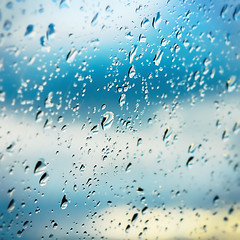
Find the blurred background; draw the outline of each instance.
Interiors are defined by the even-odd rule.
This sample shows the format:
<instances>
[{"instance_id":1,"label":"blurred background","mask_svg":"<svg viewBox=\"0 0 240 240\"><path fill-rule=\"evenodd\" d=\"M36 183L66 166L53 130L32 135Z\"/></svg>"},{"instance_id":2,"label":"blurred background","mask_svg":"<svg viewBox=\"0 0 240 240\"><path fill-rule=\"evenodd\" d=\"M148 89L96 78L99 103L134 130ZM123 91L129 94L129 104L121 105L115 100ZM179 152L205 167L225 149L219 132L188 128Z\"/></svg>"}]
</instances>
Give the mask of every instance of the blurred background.
<instances>
[{"instance_id":1,"label":"blurred background","mask_svg":"<svg viewBox=\"0 0 240 240\"><path fill-rule=\"evenodd\" d=\"M174 0L155 1L135 0L98 1L52 0L31 1L27 0L1 0L0 5L0 207L0 239L148 239L240 239L240 100L239 96L240 62L240 2L233 0L210 1Z\"/></svg>"}]
</instances>

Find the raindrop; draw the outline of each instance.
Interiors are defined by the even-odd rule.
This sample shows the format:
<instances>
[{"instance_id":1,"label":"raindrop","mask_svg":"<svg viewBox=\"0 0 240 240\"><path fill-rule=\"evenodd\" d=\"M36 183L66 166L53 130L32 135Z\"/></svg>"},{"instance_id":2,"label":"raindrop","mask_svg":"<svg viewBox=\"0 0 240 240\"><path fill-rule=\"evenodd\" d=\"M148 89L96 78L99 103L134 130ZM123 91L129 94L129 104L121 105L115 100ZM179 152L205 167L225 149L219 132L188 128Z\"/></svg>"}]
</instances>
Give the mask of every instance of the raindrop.
<instances>
[{"instance_id":1,"label":"raindrop","mask_svg":"<svg viewBox=\"0 0 240 240\"><path fill-rule=\"evenodd\" d=\"M238 122L237 122L234 124L233 131L236 135L240 130L240 123Z\"/></svg>"},{"instance_id":2,"label":"raindrop","mask_svg":"<svg viewBox=\"0 0 240 240\"><path fill-rule=\"evenodd\" d=\"M172 132L169 127L165 130L163 137L163 141L167 140L170 136L171 136Z\"/></svg>"},{"instance_id":3,"label":"raindrop","mask_svg":"<svg viewBox=\"0 0 240 240\"><path fill-rule=\"evenodd\" d=\"M141 145L142 143L142 138L139 138L137 141L137 146Z\"/></svg>"},{"instance_id":4,"label":"raindrop","mask_svg":"<svg viewBox=\"0 0 240 240\"><path fill-rule=\"evenodd\" d=\"M68 201L66 197L66 194L65 194L62 199L61 201L60 208L64 210L65 209L66 209L68 205Z\"/></svg>"},{"instance_id":5,"label":"raindrop","mask_svg":"<svg viewBox=\"0 0 240 240\"><path fill-rule=\"evenodd\" d=\"M24 36L32 37L34 34L34 25L31 24L27 26Z\"/></svg>"},{"instance_id":6,"label":"raindrop","mask_svg":"<svg viewBox=\"0 0 240 240\"><path fill-rule=\"evenodd\" d=\"M132 216L131 223L132 224L134 224L136 221L138 217L138 213L136 213Z\"/></svg>"},{"instance_id":7,"label":"raindrop","mask_svg":"<svg viewBox=\"0 0 240 240\"><path fill-rule=\"evenodd\" d=\"M239 21L240 17L240 4L238 4L235 8L233 14L233 18L235 21Z\"/></svg>"},{"instance_id":8,"label":"raindrop","mask_svg":"<svg viewBox=\"0 0 240 240\"><path fill-rule=\"evenodd\" d=\"M223 19L227 18L226 17L226 13L227 15L228 9L229 9L227 4L223 5L223 6L220 12L220 17Z\"/></svg>"},{"instance_id":9,"label":"raindrop","mask_svg":"<svg viewBox=\"0 0 240 240\"><path fill-rule=\"evenodd\" d=\"M149 19L146 18L142 20L141 25L142 28L147 28L150 24L150 23Z\"/></svg>"},{"instance_id":10,"label":"raindrop","mask_svg":"<svg viewBox=\"0 0 240 240\"><path fill-rule=\"evenodd\" d=\"M14 199L12 199L9 204L7 208L8 212L12 212L15 208L15 203Z\"/></svg>"},{"instance_id":11,"label":"raindrop","mask_svg":"<svg viewBox=\"0 0 240 240\"><path fill-rule=\"evenodd\" d=\"M52 22L51 24L49 24L46 35L47 39L50 40L54 38L55 34L55 26Z\"/></svg>"},{"instance_id":12,"label":"raindrop","mask_svg":"<svg viewBox=\"0 0 240 240\"><path fill-rule=\"evenodd\" d=\"M92 135L94 135L98 134L99 130L99 125L95 125L91 130Z\"/></svg>"},{"instance_id":13,"label":"raindrop","mask_svg":"<svg viewBox=\"0 0 240 240\"><path fill-rule=\"evenodd\" d=\"M126 172L130 172L131 171L132 163L129 163L126 168L125 170Z\"/></svg>"},{"instance_id":14,"label":"raindrop","mask_svg":"<svg viewBox=\"0 0 240 240\"><path fill-rule=\"evenodd\" d=\"M73 48L73 49L70 50L67 55L66 60L68 63L72 63L74 60L77 54L77 50Z\"/></svg>"},{"instance_id":15,"label":"raindrop","mask_svg":"<svg viewBox=\"0 0 240 240\"><path fill-rule=\"evenodd\" d=\"M134 65L133 65L129 68L128 75L129 78L133 78L135 76L136 72Z\"/></svg>"},{"instance_id":16,"label":"raindrop","mask_svg":"<svg viewBox=\"0 0 240 240\"><path fill-rule=\"evenodd\" d=\"M69 0L61 0L60 5L59 3L59 8L69 8L70 7L70 3Z\"/></svg>"},{"instance_id":17,"label":"raindrop","mask_svg":"<svg viewBox=\"0 0 240 240\"><path fill-rule=\"evenodd\" d=\"M129 63L131 64L137 52L138 46L137 45L133 45L135 46L130 50L129 55Z\"/></svg>"},{"instance_id":18,"label":"raindrop","mask_svg":"<svg viewBox=\"0 0 240 240\"><path fill-rule=\"evenodd\" d=\"M152 27L153 26L156 30L159 26L161 21L161 16L160 12L157 12L156 18L155 16L153 19Z\"/></svg>"},{"instance_id":19,"label":"raindrop","mask_svg":"<svg viewBox=\"0 0 240 240\"><path fill-rule=\"evenodd\" d=\"M41 177L39 181L39 184L42 186L46 185L47 182L49 178L49 176L47 172L45 172Z\"/></svg>"},{"instance_id":20,"label":"raindrop","mask_svg":"<svg viewBox=\"0 0 240 240\"><path fill-rule=\"evenodd\" d=\"M125 232L128 233L129 233L130 227L130 225L127 225L126 229L125 227Z\"/></svg>"},{"instance_id":21,"label":"raindrop","mask_svg":"<svg viewBox=\"0 0 240 240\"><path fill-rule=\"evenodd\" d=\"M140 34L139 37L139 42L146 42L146 36L142 34Z\"/></svg>"},{"instance_id":22,"label":"raindrop","mask_svg":"<svg viewBox=\"0 0 240 240\"><path fill-rule=\"evenodd\" d=\"M119 104L121 108L126 102L126 95L124 94L122 94L119 99Z\"/></svg>"},{"instance_id":23,"label":"raindrop","mask_svg":"<svg viewBox=\"0 0 240 240\"><path fill-rule=\"evenodd\" d=\"M226 87L228 91L229 92L235 91L234 90L236 87L236 77L237 76L233 75L227 80L226 85Z\"/></svg>"},{"instance_id":24,"label":"raindrop","mask_svg":"<svg viewBox=\"0 0 240 240\"><path fill-rule=\"evenodd\" d=\"M189 157L189 158L186 163L187 168L188 167L191 167L193 164L194 157L193 156Z\"/></svg>"},{"instance_id":25,"label":"raindrop","mask_svg":"<svg viewBox=\"0 0 240 240\"><path fill-rule=\"evenodd\" d=\"M107 130L110 129L110 128L112 125L114 118L114 114L111 112L106 112L103 116L101 123L102 128L103 130Z\"/></svg>"},{"instance_id":26,"label":"raindrop","mask_svg":"<svg viewBox=\"0 0 240 240\"><path fill-rule=\"evenodd\" d=\"M6 20L4 23L3 27L5 31L9 31L10 30L12 26L12 22L10 20Z\"/></svg>"},{"instance_id":27,"label":"raindrop","mask_svg":"<svg viewBox=\"0 0 240 240\"><path fill-rule=\"evenodd\" d=\"M158 66L159 66L163 55L163 51L162 51L159 49L156 54L153 60L153 61L157 67Z\"/></svg>"},{"instance_id":28,"label":"raindrop","mask_svg":"<svg viewBox=\"0 0 240 240\"><path fill-rule=\"evenodd\" d=\"M223 141L227 141L229 139L229 135L227 130L224 130L223 134L222 135L222 139Z\"/></svg>"},{"instance_id":29,"label":"raindrop","mask_svg":"<svg viewBox=\"0 0 240 240\"><path fill-rule=\"evenodd\" d=\"M35 166L34 170L34 174L37 175L42 174L46 168L46 163L45 165L44 160L40 160L42 161L38 161Z\"/></svg>"},{"instance_id":30,"label":"raindrop","mask_svg":"<svg viewBox=\"0 0 240 240\"><path fill-rule=\"evenodd\" d=\"M91 24L92 26L96 26L97 25L97 21L99 13L96 13L92 20L91 19Z\"/></svg>"}]
</instances>

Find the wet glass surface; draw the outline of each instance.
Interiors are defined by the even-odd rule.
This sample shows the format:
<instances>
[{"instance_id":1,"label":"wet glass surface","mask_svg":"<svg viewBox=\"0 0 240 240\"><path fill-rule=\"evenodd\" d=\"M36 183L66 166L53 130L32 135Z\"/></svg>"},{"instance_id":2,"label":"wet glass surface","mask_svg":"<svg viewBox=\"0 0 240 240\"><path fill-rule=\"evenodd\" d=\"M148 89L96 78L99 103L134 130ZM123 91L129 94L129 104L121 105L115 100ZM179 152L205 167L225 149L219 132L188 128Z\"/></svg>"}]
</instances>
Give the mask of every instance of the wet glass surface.
<instances>
[{"instance_id":1,"label":"wet glass surface","mask_svg":"<svg viewBox=\"0 0 240 240\"><path fill-rule=\"evenodd\" d=\"M239 95L240 89L240 2L235 0L201 1L172 0L156 1L103 0L99 1L49 0L36 1L24 0L7 1L1 0L0 5L0 207L0 239L181 239L240 239L240 99Z\"/></svg>"}]
</instances>

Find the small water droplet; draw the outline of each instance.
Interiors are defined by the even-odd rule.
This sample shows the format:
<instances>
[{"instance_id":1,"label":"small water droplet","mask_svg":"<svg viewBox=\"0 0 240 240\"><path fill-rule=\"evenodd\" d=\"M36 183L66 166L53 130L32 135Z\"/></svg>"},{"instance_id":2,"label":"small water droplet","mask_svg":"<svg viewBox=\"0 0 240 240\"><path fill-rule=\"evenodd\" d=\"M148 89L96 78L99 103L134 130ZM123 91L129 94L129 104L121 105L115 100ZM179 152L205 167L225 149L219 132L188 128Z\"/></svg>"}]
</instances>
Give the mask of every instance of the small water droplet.
<instances>
[{"instance_id":1,"label":"small water droplet","mask_svg":"<svg viewBox=\"0 0 240 240\"><path fill-rule=\"evenodd\" d=\"M15 208L15 202L13 198L9 203L8 207L7 208L8 212L12 212Z\"/></svg>"},{"instance_id":2,"label":"small water droplet","mask_svg":"<svg viewBox=\"0 0 240 240\"><path fill-rule=\"evenodd\" d=\"M40 160L42 161L38 161L35 166L34 170L34 174L37 175L42 174L46 168L46 163L45 165L44 160Z\"/></svg>"},{"instance_id":3,"label":"small water droplet","mask_svg":"<svg viewBox=\"0 0 240 240\"><path fill-rule=\"evenodd\" d=\"M239 21L240 17L240 4L238 4L235 8L233 14L233 18L235 21Z\"/></svg>"},{"instance_id":4,"label":"small water droplet","mask_svg":"<svg viewBox=\"0 0 240 240\"><path fill-rule=\"evenodd\" d=\"M99 130L99 125L95 125L91 130L92 135L94 135L98 134Z\"/></svg>"},{"instance_id":5,"label":"small water droplet","mask_svg":"<svg viewBox=\"0 0 240 240\"><path fill-rule=\"evenodd\" d=\"M99 14L100 13L96 13L91 21L91 25L94 26L98 25L97 24L97 21Z\"/></svg>"},{"instance_id":6,"label":"small water droplet","mask_svg":"<svg viewBox=\"0 0 240 240\"><path fill-rule=\"evenodd\" d=\"M236 79L237 79L235 75L233 75L227 80L226 85L228 92L230 92L234 91L234 90L236 87Z\"/></svg>"},{"instance_id":7,"label":"small water droplet","mask_svg":"<svg viewBox=\"0 0 240 240\"><path fill-rule=\"evenodd\" d=\"M27 26L24 36L31 37L33 37L34 33L34 25L31 24Z\"/></svg>"},{"instance_id":8,"label":"small water droplet","mask_svg":"<svg viewBox=\"0 0 240 240\"><path fill-rule=\"evenodd\" d=\"M134 65L133 65L129 68L128 75L129 78L133 78L135 76L136 72Z\"/></svg>"},{"instance_id":9,"label":"small water droplet","mask_svg":"<svg viewBox=\"0 0 240 240\"><path fill-rule=\"evenodd\" d=\"M3 27L5 31L9 31L10 30L12 26L12 22L10 20L6 20L4 23Z\"/></svg>"},{"instance_id":10,"label":"small water droplet","mask_svg":"<svg viewBox=\"0 0 240 240\"><path fill-rule=\"evenodd\" d=\"M240 130L240 123L238 122L237 122L234 124L233 131L236 135Z\"/></svg>"},{"instance_id":11,"label":"small water droplet","mask_svg":"<svg viewBox=\"0 0 240 240\"><path fill-rule=\"evenodd\" d=\"M156 66L159 66L163 55L163 51L162 51L159 49L155 55L154 60L153 58L153 62L154 62Z\"/></svg>"},{"instance_id":12,"label":"small water droplet","mask_svg":"<svg viewBox=\"0 0 240 240\"><path fill-rule=\"evenodd\" d=\"M129 63L131 64L132 63L135 56L137 52L138 46L137 45L133 45L135 46L130 50L129 55Z\"/></svg>"},{"instance_id":13,"label":"small water droplet","mask_svg":"<svg viewBox=\"0 0 240 240\"><path fill-rule=\"evenodd\" d=\"M136 213L132 216L131 223L132 224L134 224L136 221L138 217L138 213Z\"/></svg>"},{"instance_id":14,"label":"small water droplet","mask_svg":"<svg viewBox=\"0 0 240 240\"><path fill-rule=\"evenodd\" d=\"M41 177L39 181L39 183L41 186L45 186L49 178L49 176L47 172L45 172Z\"/></svg>"},{"instance_id":15,"label":"small water droplet","mask_svg":"<svg viewBox=\"0 0 240 240\"><path fill-rule=\"evenodd\" d=\"M119 104L121 108L126 102L126 94L122 94L119 99Z\"/></svg>"},{"instance_id":16,"label":"small water droplet","mask_svg":"<svg viewBox=\"0 0 240 240\"><path fill-rule=\"evenodd\" d=\"M158 28L161 22L161 16L160 12L157 12L156 18L155 16L153 19L152 27L153 26L156 30Z\"/></svg>"},{"instance_id":17,"label":"small water droplet","mask_svg":"<svg viewBox=\"0 0 240 240\"><path fill-rule=\"evenodd\" d=\"M137 141L137 146L141 145L142 143L142 138L139 138Z\"/></svg>"},{"instance_id":18,"label":"small water droplet","mask_svg":"<svg viewBox=\"0 0 240 240\"><path fill-rule=\"evenodd\" d=\"M150 23L149 19L145 18L144 18L141 23L141 27L143 28L147 28L150 24Z\"/></svg>"},{"instance_id":19,"label":"small water droplet","mask_svg":"<svg viewBox=\"0 0 240 240\"><path fill-rule=\"evenodd\" d=\"M59 8L69 8L70 7L70 3L69 0L61 0L60 5L59 3Z\"/></svg>"},{"instance_id":20,"label":"small water droplet","mask_svg":"<svg viewBox=\"0 0 240 240\"><path fill-rule=\"evenodd\" d=\"M227 130L224 130L223 134L222 135L222 139L223 141L227 141L229 139L229 135Z\"/></svg>"},{"instance_id":21,"label":"small water droplet","mask_svg":"<svg viewBox=\"0 0 240 240\"><path fill-rule=\"evenodd\" d=\"M101 123L102 128L103 130L107 130L110 129L110 128L112 125L114 118L114 114L111 112L106 112L103 116Z\"/></svg>"},{"instance_id":22,"label":"small water droplet","mask_svg":"<svg viewBox=\"0 0 240 240\"><path fill-rule=\"evenodd\" d=\"M78 53L76 49L74 49L74 48L70 50L67 55L66 60L68 63L72 63L74 60L77 54Z\"/></svg>"},{"instance_id":23,"label":"small water droplet","mask_svg":"<svg viewBox=\"0 0 240 240\"><path fill-rule=\"evenodd\" d=\"M128 233L129 233L130 227L130 225L127 225L126 229L125 227L125 232Z\"/></svg>"},{"instance_id":24,"label":"small water droplet","mask_svg":"<svg viewBox=\"0 0 240 240\"><path fill-rule=\"evenodd\" d=\"M163 141L167 140L170 136L171 136L172 132L169 127L165 130L163 137Z\"/></svg>"},{"instance_id":25,"label":"small water droplet","mask_svg":"<svg viewBox=\"0 0 240 240\"><path fill-rule=\"evenodd\" d=\"M62 199L60 206L60 208L64 210L65 209L66 209L68 205L68 201L66 197L66 194L65 194Z\"/></svg>"},{"instance_id":26,"label":"small water droplet","mask_svg":"<svg viewBox=\"0 0 240 240\"><path fill-rule=\"evenodd\" d=\"M130 172L131 171L132 163L129 163L126 168L125 170L126 172Z\"/></svg>"},{"instance_id":27,"label":"small water droplet","mask_svg":"<svg viewBox=\"0 0 240 240\"><path fill-rule=\"evenodd\" d=\"M55 31L56 33L55 29L55 25L52 23L48 25L48 27L47 31L46 36L48 40L52 40L55 36Z\"/></svg>"},{"instance_id":28,"label":"small water droplet","mask_svg":"<svg viewBox=\"0 0 240 240\"><path fill-rule=\"evenodd\" d=\"M223 6L220 12L220 16L223 20L224 19L226 18L226 14L227 14L229 7L228 9L228 4L227 4L223 5Z\"/></svg>"},{"instance_id":29,"label":"small water droplet","mask_svg":"<svg viewBox=\"0 0 240 240\"><path fill-rule=\"evenodd\" d=\"M189 167L193 166L194 158L192 155L191 157L189 157L186 163L186 166Z\"/></svg>"}]
</instances>

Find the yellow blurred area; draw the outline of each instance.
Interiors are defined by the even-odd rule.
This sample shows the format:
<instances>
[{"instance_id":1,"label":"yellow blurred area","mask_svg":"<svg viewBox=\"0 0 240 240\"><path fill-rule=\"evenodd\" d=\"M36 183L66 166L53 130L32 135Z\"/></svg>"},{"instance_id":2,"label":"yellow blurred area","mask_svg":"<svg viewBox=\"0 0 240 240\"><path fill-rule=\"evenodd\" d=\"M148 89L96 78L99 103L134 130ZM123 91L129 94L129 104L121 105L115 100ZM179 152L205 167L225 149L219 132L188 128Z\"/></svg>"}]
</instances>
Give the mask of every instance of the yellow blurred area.
<instances>
[{"instance_id":1,"label":"yellow blurred area","mask_svg":"<svg viewBox=\"0 0 240 240\"><path fill-rule=\"evenodd\" d=\"M89 234L95 235L98 231L100 235L111 240L124 239L182 239L215 239L240 240L240 204L234 206L234 210L230 215L228 212L231 206L227 206L223 208L215 208L211 210L197 209L196 210L190 209L182 209L166 208L165 210L161 209L148 209L144 215L141 213L140 209L129 209L128 207L124 206L106 209L98 214L94 219L96 228ZM132 218L135 213L138 213L138 217L135 221L131 222ZM126 233L126 228L129 224L130 227Z\"/></svg>"}]
</instances>

